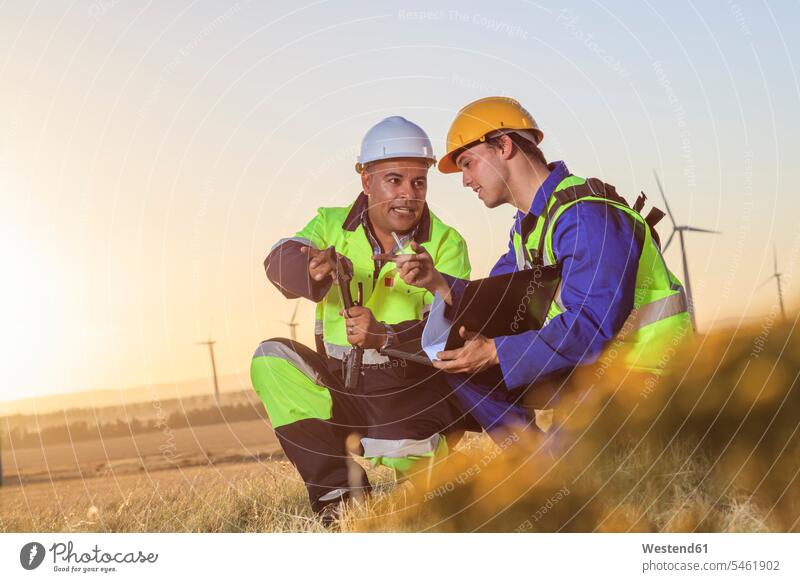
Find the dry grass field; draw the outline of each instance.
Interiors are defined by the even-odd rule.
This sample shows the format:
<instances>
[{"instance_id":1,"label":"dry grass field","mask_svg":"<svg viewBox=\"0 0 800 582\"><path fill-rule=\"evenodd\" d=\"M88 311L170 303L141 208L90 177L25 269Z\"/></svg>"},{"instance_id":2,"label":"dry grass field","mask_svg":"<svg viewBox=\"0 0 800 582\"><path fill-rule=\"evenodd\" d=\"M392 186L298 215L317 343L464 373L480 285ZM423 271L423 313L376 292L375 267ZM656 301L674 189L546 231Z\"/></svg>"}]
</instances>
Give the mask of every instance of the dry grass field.
<instances>
[{"instance_id":1,"label":"dry grass field","mask_svg":"<svg viewBox=\"0 0 800 582\"><path fill-rule=\"evenodd\" d=\"M0 492L0 531L7 532L249 532L326 531L310 511L304 486L288 461L277 458L269 460L180 466L167 469L39 482L3 488ZM391 474L384 470L370 471L372 482L390 489L393 483Z\"/></svg>"},{"instance_id":2,"label":"dry grass field","mask_svg":"<svg viewBox=\"0 0 800 582\"><path fill-rule=\"evenodd\" d=\"M86 441L4 450L3 463L7 483L22 482L29 483L82 477L86 478L119 475L131 472L144 472L200 464L205 465L241 459L261 458L280 452L280 447L268 423L259 420L172 429L100 440Z\"/></svg>"},{"instance_id":3,"label":"dry grass field","mask_svg":"<svg viewBox=\"0 0 800 582\"><path fill-rule=\"evenodd\" d=\"M370 497L350 505L336 529L343 531L756 531L800 531L800 335L794 322L779 323L773 318L751 328L719 330L701 338L697 346L673 356L678 373L655 380L626 374L602 361L575 374L559 399L554 427L547 435L510 435L498 445L483 435L468 436L445 464L423 468L412 482L397 485L388 470L368 471L377 491ZM202 431L176 438L189 453L171 463L148 461L158 450L158 439L141 447L105 442L105 449L121 456L115 469L109 456L81 452L80 475L71 460L62 464L73 469L50 480L40 467L68 459L71 451L24 457L40 470L36 477L0 489L0 531L324 531L323 525L312 517L299 476L279 454L269 428L211 426L205 442L224 443L214 455L203 444ZM98 471L98 462L113 465Z\"/></svg>"}]
</instances>

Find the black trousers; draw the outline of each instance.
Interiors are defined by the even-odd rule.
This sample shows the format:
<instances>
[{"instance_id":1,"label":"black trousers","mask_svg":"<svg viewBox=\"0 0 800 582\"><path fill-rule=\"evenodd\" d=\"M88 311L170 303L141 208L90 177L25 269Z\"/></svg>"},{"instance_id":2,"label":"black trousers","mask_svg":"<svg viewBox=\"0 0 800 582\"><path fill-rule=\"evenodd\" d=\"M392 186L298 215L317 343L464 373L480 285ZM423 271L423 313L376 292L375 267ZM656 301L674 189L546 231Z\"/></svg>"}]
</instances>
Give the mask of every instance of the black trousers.
<instances>
[{"instance_id":1,"label":"black trousers","mask_svg":"<svg viewBox=\"0 0 800 582\"><path fill-rule=\"evenodd\" d=\"M279 374L253 374L254 388L261 398L271 419L277 414L273 395L279 393L285 403L304 390L326 388L332 404L329 418L303 418L276 426L275 431L285 453L303 478L313 510L319 511L326 505L355 490L368 491L370 487L365 471L352 459L345 442L355 443L358 455L364 453L359 444L364 441L377 449L419 450L442 435L452 447L466 429L473 429L477 426L471 418L461 413L443 374L433 369L392 359L388 363L364 367L359 389L352 391L345 390L340 361L319 354L301 343L282 338L275 338L261 343L254 356L254 366L291 366L303 373L299 381L279 380Z\"/></svg>"}]
</instances>

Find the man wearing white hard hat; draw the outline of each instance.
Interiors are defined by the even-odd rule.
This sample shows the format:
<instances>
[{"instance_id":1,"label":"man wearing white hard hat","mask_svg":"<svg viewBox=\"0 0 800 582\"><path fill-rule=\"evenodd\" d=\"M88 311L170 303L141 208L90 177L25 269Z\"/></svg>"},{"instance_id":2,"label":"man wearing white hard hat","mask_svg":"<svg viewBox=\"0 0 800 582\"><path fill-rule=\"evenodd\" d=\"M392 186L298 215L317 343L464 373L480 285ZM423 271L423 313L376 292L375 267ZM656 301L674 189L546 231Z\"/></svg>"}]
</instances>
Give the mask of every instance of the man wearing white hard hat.
<instances>
[{"instance_id":1,"label":"man wearing white hard hat","mask_svg":"<svg viewBox=\"0 0 800 582\"><path fill-rule=\"evenodd\" d=\"M264 262L268 279L288 298L304 298L316 303L316 351L294 341L278 338L261 342L253 357L250 376L285 452L304 480L313 510L328 519L343 500L370 487L363 469L349 462L346 440L375 465L384 464L403 477L422 462L431 463L448 453L447 437L462 433L463 421L450 396L446 381L432 369L383 355L382 350L420 338L433 295L402 281L389 254L423 250L431 256L438 270L463 279L471 274L466 245L459 233L436 218L426 203L428 169L436 162L429 138L419 126L397 115L383 120L366 132L356 164L363 190L348 207L320 208L310 222L292 237L277 241ZM332 246L352 271L351 296L362 294L361 304L345 310L329 255L324 251ZM354 345L363 350L360 382L356 389L345 387L343 365Z\"/></svg>"}]
</instances>

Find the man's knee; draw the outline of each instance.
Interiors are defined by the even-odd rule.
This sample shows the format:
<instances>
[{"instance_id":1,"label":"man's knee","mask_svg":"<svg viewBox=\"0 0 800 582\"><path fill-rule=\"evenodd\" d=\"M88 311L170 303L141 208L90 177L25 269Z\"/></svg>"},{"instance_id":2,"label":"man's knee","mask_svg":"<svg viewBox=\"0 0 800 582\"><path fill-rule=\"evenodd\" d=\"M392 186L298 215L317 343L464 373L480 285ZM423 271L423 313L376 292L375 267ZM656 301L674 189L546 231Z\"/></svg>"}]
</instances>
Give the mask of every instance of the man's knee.
<instances>
[{"instance_id":1,"label":"man's knee","mask_svg":"<svg viewBox=\"0 0 800 582\"><path fill-rule=\"evenodd\" d=\"M261 342L254 353L250 370L252 386L264 405L274 428L308 418L328 419L331 415L332 399L328 388L320 378L320 372L313 363L307 361L296 352L293 342L279 338Z\"/></svg>"},{"instance_id":2,"label":"man's knee","mask_svg":"<svg viewBox=\"0 0 800 582\"><path fill-rule=\"evenodd\" d=\"M449 452L447 441L443 435L435 434L426 439L393 439L363 438L361 440L364 451L363 456L370 461L373 466L382 465L393 469L401 475L407 475L422 465L426 465L446 457Z\"/></svg>"},{"instance_id":3,"label":"man's knee","mask_svg":"<svg viewBox=\"0 0 800 582\"><path fill-rule=\"evenodd\" d=\"M271 384L270 379L273 370L280 359L286 359L281 357L285 347L280 338L262 341L257 347L253 355L251 362L250 374L253 388L258 393L268 388Z\"/></svg>"}]
</instances>

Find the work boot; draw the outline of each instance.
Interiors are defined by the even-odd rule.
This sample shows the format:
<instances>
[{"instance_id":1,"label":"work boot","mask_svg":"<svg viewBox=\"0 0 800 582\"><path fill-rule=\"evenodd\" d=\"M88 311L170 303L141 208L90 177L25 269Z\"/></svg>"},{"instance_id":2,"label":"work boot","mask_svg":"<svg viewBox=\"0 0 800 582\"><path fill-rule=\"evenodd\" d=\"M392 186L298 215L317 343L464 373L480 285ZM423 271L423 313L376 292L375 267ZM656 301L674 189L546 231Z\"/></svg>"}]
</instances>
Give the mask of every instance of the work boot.
<instances>
[{"instance_id":1,"label":"work boot","mask_svg":"<svg viewBox=\"0 0 800 582\"><path fill-rule=\"evenodd\" d=\"M320 505L315 509L315 512L325 528L332 528L336 526L341 518L344 504L351 498L351 494L349 490L345 489L338 489L327 494L318 500Z\"/></svg>"},{"instance_id":2,"label":"work boot","mask_svg":"<svg viewBox=\"0 0 800 582\"><path fill-rule=\"evenodd\" d=\"M323 507L317 514L323 526L327 529L338 529L339 521L341 519L344 500L338 500Z\"/></svg>"}]
</instances>

